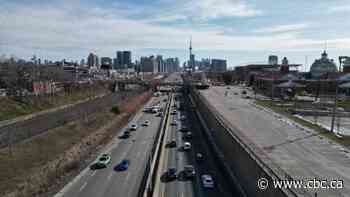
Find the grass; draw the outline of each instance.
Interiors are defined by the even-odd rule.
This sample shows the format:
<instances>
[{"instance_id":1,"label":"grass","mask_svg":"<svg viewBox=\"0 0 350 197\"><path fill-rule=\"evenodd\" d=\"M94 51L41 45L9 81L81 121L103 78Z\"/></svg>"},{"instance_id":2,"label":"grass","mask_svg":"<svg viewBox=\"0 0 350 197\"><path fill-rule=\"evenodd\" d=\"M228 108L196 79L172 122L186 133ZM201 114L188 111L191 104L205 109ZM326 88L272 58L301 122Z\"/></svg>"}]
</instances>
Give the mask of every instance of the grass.
<instances>
[{"instance_id":1,"label":"grass","mask_svg":"<svg viewBox=\"0 0 350 197\"><path fill-rule=\"evenodd\" d=\"M109 113L101 113L92 118L88 123L83 121L73 122L61 127L52 130L30 140L13 146L12 150L12 154L10 154L9 149L5 148L0 150L0 170L0 181L0 194L16 189L16 184L25 181L26 177L29 177L35 169L46 164L46 163L55 159L66 150L73 146L96 129L105 124L113 118L113 114Z\"/></svg>"},{"instance_id":2,"label":"grass","mask_svg":"<svg viewBox=\"0 0 350 197\"><path fill-rule=\"evenodd\" d=\"M101 144L106 144L118 131L123 125L127 124L129 118L147 101L151 94L148 92L125 101L120 105L124 106L118 115L110 111L106 111L94 114L87 119L83 119L72 122L60 127L56 128L18 144L13 145L12 155L7 147L0 150L0 196L14 196L18 197L37 196L49 196L45 194L57 186L61 177L68 174L74 174L82 165L83 161L91 156Z\"/></svg>"},{"instance_id":3,"label":"grass","mask_svg":"<svg viewBox=\"0 0 350 197\"><path fill-rule=\"evenodd\" d=\"M61 93L54 96L27 97L21 102L13 99L9 97L0 98L0 121L5 120L16 118L16 117L26 115L48 109L68 104L71 104L84 99L101 94L102 93L107 92L106 89L100 88L97 91L93 91L86 89L78 89L71 93Z\"/></svg>"},{"instance_id":4,"label":"grass","mask_svg":"<svg viewBox=\"0 0 350 197\"><path fill-rule=\"evenodd\" d=\"M313 124L309 122L294 116L289 112L288 112L287 108L278 106L272 101L267 101L257 100L255 103L263 107L269 108L270 109L275 112L284 116L306 127L318 132L320 136L325 137L331 140L344 146L350 146L350 137L346 137L340 138L336 137L334 134L323 128L315 124Z\"/></svg>"}]
</instances>

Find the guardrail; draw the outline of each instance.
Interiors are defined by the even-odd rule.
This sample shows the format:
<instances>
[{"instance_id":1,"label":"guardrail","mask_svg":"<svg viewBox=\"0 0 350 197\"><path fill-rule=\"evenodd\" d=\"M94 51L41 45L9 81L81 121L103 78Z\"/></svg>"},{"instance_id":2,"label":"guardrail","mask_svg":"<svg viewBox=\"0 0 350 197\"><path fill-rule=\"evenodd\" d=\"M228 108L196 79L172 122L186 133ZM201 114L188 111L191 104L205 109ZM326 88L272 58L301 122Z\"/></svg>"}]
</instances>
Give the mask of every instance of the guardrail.
<instances>
[{"instance_id":1,"label":"guardrail","mask_svg":"<svg viewBox=\"0 0 350 197\"><path fill-rule=\"evenodd\" d=\"M168 102L166 106L164 116L162 117L161 126L160 126L155 139L158 139L156 143L155 142L148 157L148 158L145 172L142 178L141 185L139 188L138 197L147 197L152 195L153 191L154 184L157 177L157 172L161 150L161 148L163 144L163 140L166 128L166 123L169 117L169 112L171 104L172 99L172 95L170 94L168 98Z\"/></svg>"},{"instance_id":2,"label":"guardrail","mask_svg":"<svg viewBox=\"0 0 350 197\"><path fill-rule=\"evenodd\" d=\"M217 122L228 134L235 142L239 144L244 151L249 154L250 158L256 162L256 163L272 180L291 179L291 177L278 166L272 163L258 147L247 139L240 136L233 130L239 131L235 126L230 123L201 95L198 91L191 87L191 94L196 102L200 102L200 105L196 106L206 107L208 112L212 115ZM299 196L296 191L290 189L286 189L284 188L280 190L287 196ZM306 195L306 191L299 191L302 192ZM269 165L266 164L269 163Z\"/></svg>"}]
</instances>

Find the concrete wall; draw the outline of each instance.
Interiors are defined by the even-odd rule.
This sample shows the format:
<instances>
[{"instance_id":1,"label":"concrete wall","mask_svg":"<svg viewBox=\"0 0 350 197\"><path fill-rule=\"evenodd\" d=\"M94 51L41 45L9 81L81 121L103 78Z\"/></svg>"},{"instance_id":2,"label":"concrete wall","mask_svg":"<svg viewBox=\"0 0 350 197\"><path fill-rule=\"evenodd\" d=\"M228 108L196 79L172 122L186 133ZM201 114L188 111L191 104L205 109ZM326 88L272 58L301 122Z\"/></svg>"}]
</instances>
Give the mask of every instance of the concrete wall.
<instances>
[{"instance_id":1,"label":"concrete wall","mask_svg":"<svg viewBox=\"0 0 350 197\"><path fill-rule=\"evenodd\" d=\"M217 146L221 151L225 160L234 174L247 196L256 197L273 197L296 196L293 192L288 190L284 191L272 188L272 180L282 176L278 176L278 169L273 169L265 164L264 164L261 152L252 144L247 141L245 141L237 135L233 128L224 122L224 121L217 111L196 91L198 90L191 89L190 94L195 101L197 110L202 114L207 124L212 129L211 133ZM257 186L257 181L262 177L268 179L270 184L266 190L260 190ZM264 159L268 161L268 158Z\"/></svg>"},{"instance_id":2,"label":"concrete wall","mask_svg":"<svg viewBox=\"0 0 350 197\"><path fill-rule=\"evenodd\" d=\"M109 110L114 105L118 104L121 100L126 99L131 96L136 95L139 91L132 91L128 92L120 92L111 94L85 102L51 111L47 113L40 113L27 119L27 118L7 124L0 125L0 148L3 147L8 146L9 143L16 143L47 131L48 130L62 125L62 124L82 118L94 113L99 112L103 110Z\"/></svg>"}]
</instances>

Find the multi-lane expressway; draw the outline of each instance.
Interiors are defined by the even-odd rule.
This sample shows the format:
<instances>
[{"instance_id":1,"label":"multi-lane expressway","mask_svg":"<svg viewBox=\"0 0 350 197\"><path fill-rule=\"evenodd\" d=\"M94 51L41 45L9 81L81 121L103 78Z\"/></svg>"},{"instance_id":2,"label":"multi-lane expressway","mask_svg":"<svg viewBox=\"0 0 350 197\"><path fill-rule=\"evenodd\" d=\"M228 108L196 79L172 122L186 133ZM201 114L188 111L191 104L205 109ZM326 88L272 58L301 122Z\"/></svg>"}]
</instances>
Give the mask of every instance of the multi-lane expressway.
<instances>
[{"instance_id":1,"label":"multi-lane expressway","mask_svg":"<svg viewBox=\"0 0 350 197\"><path fill-rule=\"evenodd\" d=\"M159 97L153 97L145 106L149 106L160 104L164 110L168 105L172 108L168 111L177 110L175 115L164 114L170 118L161 118L149 113L144 113L140 110L130 122L128 126L135 123L139 126L137 130L132 132L130 138L126 139L119 139L117 135L114 140L101 151L101 154L108 153L111 155L112 161L107 168L95 170L92 170L88 167L85 169L61 190L55 197L116 197L120 196L127 197L133 197L140 196L140 191L142 191L142 180L146 171L146 166L150 157L151 151L157 141L157 132L161 130L161 125L165 123L164 136L160 154L158 168L154 169L157 177L154 185L153 196L158 197L163 197L219 196L228 197L237 196L233 186L228 184L225 179L225 175L218 165L213 152L207 143L207 139L204 137L203 128L199 123L194 111L189 106L189 99L179 93L177 101L172 97L166 95ZM184 144L183 133L178 131L182 125L186 125L193 134L193 138L189 140L193 147L188 151L183 151L180 147ZM175 167L179 176L175 181L167 182L162 180L163 173L170 167ZM185 165L194 165L196 174L193 180L187 180L182 178L181 173ZM201 179L201 174L210 174L213 178L216 186L212 189L207 189L203 187ZM123 159L131 160L128 170L121 172L114 171L114 167ZM175 139L178 147L172 148L165 147L167 141ZM165 81L181 81L180 75L170 75ZM201 153L204 157L203 162L196 162L195 157L195 153ZM147 120L151 122L147 128L140 125ZM182 116L186 116L185 120L180 120ZM170 125L176 120L177 125ZM178 110L181 105L184 110ZM167 122L160 122L167 120Z\"/></svg>"},{"instance_id":2,"label":"multi-lane expressway","mask_svg":"<svg viewBox=\"0 0 350 197\"><path fill-rule=\"evenodd\" d=\"M107 153L111 154L112 161L107 168L95 170L92 170L88 167L84 170L71 182L64 187L55 197L130 197L137 196L137 195L145 169L146 161L153 145L157 131L160 126L161 118L154 115L155 114L144 113L139 111L130 123L131 124L135 123L139 125L136 131L131 132L131 137L127 139L119 139L117 135L111 144L105 147L101 153ZM118 172L113 169L122 159L126 159L130 160L130 165L128 170L123 172ZM159 103L164 107L166 103L163 100L168 97L166 95L161 97L153 97L147 105L154 105ZM150 120L150 125L147 127L142 127L141 125L145 120Z\"/></svg>"},{"instance_id":3,"label":"multi-lane expressway","mask_svg":"<svg viewBox=\"0 0 350 197\"><path fill-rule=\"evenodd\" d=\"M193 110L189 106L189 100L182 96L172 104L172 110L177 110L177 114L172 115L169 119L168 125L165 135L161 157L160 166L158 170L158 176L153 195L155 197L172 197L211 196L217 196L228 197L237 196L233 186L228 185L224 175L217 165L212 152L208 146L202 132L203 131ZM193 180L185 179L183 176L183 170L185 165L192 165L195 167L196 175ZM215 185L213 189L204 188L202 184L201 177L204 174L209 174L213 177ZM165 173L170 168L176 168L178 176L177 180L169 181L164 179ZM181 132L180 129L184 124L193 135L192 140L184 139L185 132ZM182 147L185 141L190 142L192 146L190 151L183 151ZM196 161L195 157L196 153L200 153L204 156L204 160L200 162ZM176 140L176 147L171 148L166 146L166 143L172 140ZM187 117L183 120L180 120L182 116ZM181 105L183 110L178 110ZM177 125L171 125L174 121Z\"/></svg>"}]
</instances>

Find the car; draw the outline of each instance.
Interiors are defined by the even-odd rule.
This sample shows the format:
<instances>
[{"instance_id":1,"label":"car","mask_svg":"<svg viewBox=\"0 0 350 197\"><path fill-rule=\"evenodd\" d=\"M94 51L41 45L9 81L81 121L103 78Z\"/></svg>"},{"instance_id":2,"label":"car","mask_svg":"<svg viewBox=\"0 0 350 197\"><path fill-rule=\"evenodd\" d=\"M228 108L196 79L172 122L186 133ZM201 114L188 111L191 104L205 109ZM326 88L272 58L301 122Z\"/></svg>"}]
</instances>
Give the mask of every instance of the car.
<instances>
[{"instance_id":1,"label":"car","mask_svg":"<svg viewBox=\"0 0 350 197\"><path fill-rule=\"evenodd\" d=\"M191 144L188 142L184 142L183 149L183 150L187 151L191 149Z\"/></svg>"},{"instance_id":2,"label":"car","mask_svg":"<svg viewBox=\"0 0 350 197\"><path fill-rule=\"evenodd\" d=\"M238 95L238 93L236 92L234 92L234 95Z\"/></svg>"},{"instance_id":3,"label":"car","mask_svg":"<svg viewBox=\"0 0 350 197\"><path fill-rule=\"evenodd\" d=\"M176 144L176 140L173 139L173 140L167 142L166 145L168 147L176 147L177 143Z\"/></svg>"},{"instance_id":4,"label":"car","mask_svg":"<svg viewBox=\"0 0 350 197\"><path fill-rule=\"evenodd\" d=\"M185 121L186 120L186 116L184 115L183 114L180 118L181 121Z\"/></svg>"},{"instance_id":5,"label":"car","mask_svg":"<svg viewBox=\"0 0 350 197\"><path fill-rule=\"evenodd\" d=\"M195 160L196 158L196 161L200 162L204 160L204 158L202 154L200 153L196 153Z\"/></svg>"},{"instance_id":6,"label":"car","mask_svg":"<svg viewBox=\"0 0 350 197\"><path fill-rule=\"evenodd\" d=\"M125 139L126 139L130 137L130 131L124 131L124 133L118 138Z\"/></svg>"},{"instance_id":7,"label":"car","mask_svg":"<svg viewBox=\"0 0 350 197\"><path fill-rule=\"evenodd\" d=\"M136 124L132 124L130 127L131 132L132 131L136 131L138 127L137 126Z\"/></svg>"},{"instance_id":8,"label":"car","mask_svg":"<svg viewBox=\"0 0 350 197\"><path fill-rule=\"evenodd\" d=\"M159 112L157 115L157 117L163 117L163 112Z\"/></svg>"},{"instance_id":9,"label":"car","mask_svg":"<svg viewBox=\"0 0 350 197\"><path fill-rule=\"evenodd\" d=\"M177 176L176 172L177 172L176 168L171 167L170 169L169 167L165 174L167 180L173 180L177 178Z\"/></svg>"},{"instance_id":10,"label":"car","mask_svg":"<svg viewBox=\"0 0 350 197\"><path fill-rule=\"evenodd\" d=\"M179 131L184 132L188 131L188 127L186 125L182 125L182 126L179 130Z\"/></svg>"},{"instance_id":11,"label":"car","mask_svg":"<svg viewBox=\"0 0 350 197\"><path fill-rule=\"evenodd\" d=\"M187 165L185 166L184 167L184 172L185 178L190 179L194 178L196 173L194 167L191 165Z\"/></svg>"},{"instance_id":12,"label":"car","mask_svg":"<svg viewBox=\"0 0 350 197\"><path fill-rule=\"evenodd\" d=\"M184 136L185 139L192 139L193 136L191 132L186 132Z\"/></svg>"},{"instance_id":13,"label":"car","mask_svg":"<svg viewBox=\"0 0 350 197\"><path fill-rule=\"evenodd\" d=\"M247 99L251 99L251 96L248 95L244 97Z\"/></svg>"},{"instance_id":14,"label":"car","mask_svg":"<svg viewBox=\"0 0 350 197\"><path fill-rule=\"evenodd\" d=\"M142 125L142 126L146 126L145 127L150 125L150 121L146 120Z\"/></svg>"},{"instance_id":15,"label":"car","mask_svg":"<svg viewBox=\"0 0 350 197\"><path fill-rule=\"evenodd\" d=\"M147 113L150 112L151 112L152 108L153 107L145 107L143 110L143 112Z\"/></svg>"},{"instance_id":16,"label":"car","mask_svg":"<svg viewBox=\"0 0 350 197\"><path fill-rule=\"evenodd\" d=\"M174 119L171 123L172 126L176 126L177 125L177 121L175 120Z\"/></svg>"},{"instance_id":17,"label":"car","mask_svg":"<svg viewBox=\"0 0 350 197\"><path fill-rule=\"evenodd\" d=\"M226 87L226 89L232 89L230 87Z\"/></svg>"},{"instance_id":18,"label":"car","mask_svg":"<svg viewBox=\"0 0 350 197\"><path fill-rule=\"evenodd\" d=\"M111 161L111 156L108 154L102 154L98 159L96 163L95 162L96 166L96 167L101 168L106 168L107 166Z\"/></svg>"},{"instance_id":19,"label":"car","mask_svg":"<svg viewBox=\"0 0 350 197\"><path fill-rule=\"evenodd\" d=\"M173 110L171 113L171 115L176 115L177 114L177 110Z\"/></svg>"},{"instance_id":20,"label":"car","mask_svg":"<svg viewBox=\"0 0 350 197\"><path fill-rule=\"evenodd\" d=\"M128 169L129 165L129 160L125 159L123 160L118 164L115 166L115 170L118 171L124 171Z\"/></svg>"},{"instance_id":21,"label":"car","mask_svg":"<svg viewBox=\"0 0 350 197\"><path fill-rule=\"evenodd\" d=\"M207 174L203 174L201 177L203 187L206 188L214 188L214 181L211 175Z\"/></svg>"},{"instance_id":22,"label":"car","mask_svg":"<svg viewBox=\"0 0 350 197\"><path fill-rule=\"evenodd\" d=\"M244 95L248 94L247 93L246 90L243 90L242 93Z\"/></svg>"}]
</instances>

